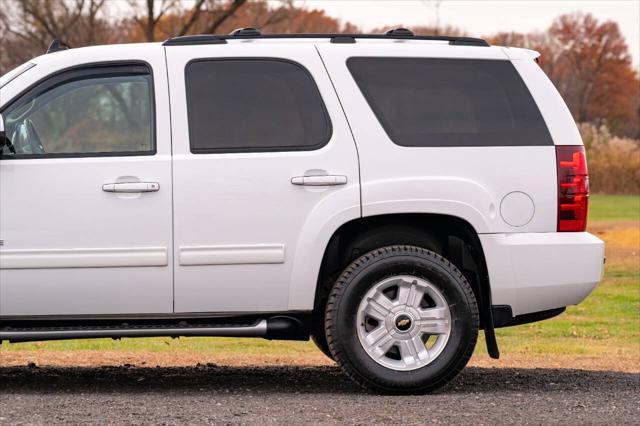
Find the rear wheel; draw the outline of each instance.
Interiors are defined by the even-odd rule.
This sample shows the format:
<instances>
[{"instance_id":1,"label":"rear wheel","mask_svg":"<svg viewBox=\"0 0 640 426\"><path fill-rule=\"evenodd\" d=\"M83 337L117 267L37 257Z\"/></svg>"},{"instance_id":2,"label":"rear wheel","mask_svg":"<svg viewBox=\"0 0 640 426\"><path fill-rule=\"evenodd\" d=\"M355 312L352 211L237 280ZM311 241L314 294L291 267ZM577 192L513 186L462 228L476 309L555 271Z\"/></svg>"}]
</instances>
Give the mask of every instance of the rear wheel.
<instances>
[{"instance_id":1,"label":"rear wheel","mask_svg":"<svg viewBox=\"0 0 640 426\"><path fill-rule=\"evenodd\" d=\"M389 246L369 252L352 263L338 279L330 294L326 310L325 325L328 347L335 360L352 379L370 390L386 393L425 393L443 386L456 376L466 364L474 349L477 338L479 323L478 309L472 289L462 273L452 264L440 255L422 248L411 246Z\"/></svg>"},{"instance_id":2,"label":"rear wheel","mask_svg":"<svg viewBox=\"0 0 640 426\"><path fill-rule=\"evenodd\" d=\"M318 332L311 335L311 339L321 352L325 355L332 360L334 360L333 356L330 351L324 332Z\"/></svg>"}]
</instances>

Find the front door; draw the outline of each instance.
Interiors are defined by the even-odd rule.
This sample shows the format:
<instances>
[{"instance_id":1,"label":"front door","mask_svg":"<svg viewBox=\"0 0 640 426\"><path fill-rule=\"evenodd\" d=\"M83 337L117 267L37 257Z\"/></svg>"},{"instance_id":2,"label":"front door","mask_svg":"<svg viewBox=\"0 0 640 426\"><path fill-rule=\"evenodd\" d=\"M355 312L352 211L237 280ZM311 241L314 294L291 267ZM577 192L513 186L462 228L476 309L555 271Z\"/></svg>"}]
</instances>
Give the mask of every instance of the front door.
<instances>
[{"instance_id":1,"label":"front door","mask_svg":"<svg viewBox=\"0 0 640 426\"><path fill-rule=\"evenodd\" d=\"M172 313L172 278L171 163L166 82L162 50L158 50L141 61L135 60L73 67L44 79L2 108L6 132L14 144L11 151L5 147L0 160L0 257L0 316L92 315L162 313Z\"/></svg>"},{"instance_id":2,"label":"front door","mask_svg":"<svg viewBox=\"0 0 640 426\"><path fill-rule=\"evenodd\" d=\"M317 52L312 44L282 44L257 41L253 43L231 42L227 44L166 47L172 104L174 165L175 271L175 312L257 312L311 309L318 270L322 257L324 232L331 225L360 215L358 163L355 145L335 93Z\"/></svg>"}]
</instances>

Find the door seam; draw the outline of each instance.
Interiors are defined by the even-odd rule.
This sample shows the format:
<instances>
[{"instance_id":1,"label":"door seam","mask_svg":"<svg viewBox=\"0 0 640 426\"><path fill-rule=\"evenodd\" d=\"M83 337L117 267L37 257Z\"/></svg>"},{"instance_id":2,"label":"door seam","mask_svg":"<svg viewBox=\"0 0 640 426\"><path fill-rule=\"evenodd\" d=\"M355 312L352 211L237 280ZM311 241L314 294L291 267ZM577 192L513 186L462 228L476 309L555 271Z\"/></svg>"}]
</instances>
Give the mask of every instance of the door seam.
<instances>
[{"instance_id":1,"label":"door seam","mask_svg":"<svg viewBox=\"0 0 640 426\"><path fill-rule=\"evenodd\" d=\"M355 136L351 126L347 115L337 90L334 84L330 74L320 52L319 51L316 44L314 47L320 59L323 66L328 77L342 111L348 127L351 134L353 143L356 150L356 153L358 165L359 191L359 199L360 217L363 217L362 189L361 166L359 151Z\"/></svg>"},{"instance_id":2,"label":"door seam","mask_svg":"<svg viewBox=\"0 0 640 426\"><path fill-rule=\"evenodd\" d=\"M174 194L174 166L173 133L172 118L171 99L170 80L168 62L166 47L163 47L164 58L165 62L165 69L167 81L168 111L169 109L169 126L170 130L169 135L171 152L170 153L170 167L171 189L171 260L172 282L172 313L175 313L175 270L176 266L175 255L175 222L174 224L175 217Z\"/></svg>"}]
</instances>

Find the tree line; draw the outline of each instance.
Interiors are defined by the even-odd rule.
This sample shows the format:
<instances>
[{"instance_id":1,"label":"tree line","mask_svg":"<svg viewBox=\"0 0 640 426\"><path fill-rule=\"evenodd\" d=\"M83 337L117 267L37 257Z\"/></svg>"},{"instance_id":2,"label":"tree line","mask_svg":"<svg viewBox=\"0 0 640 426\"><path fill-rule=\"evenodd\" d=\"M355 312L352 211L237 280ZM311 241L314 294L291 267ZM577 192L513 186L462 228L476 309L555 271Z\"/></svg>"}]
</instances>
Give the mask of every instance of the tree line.
<instances>
[{"instance_id":1,"label":"tree line","mask_svg":"<svg viewBox=\"0 0 640 426\"><path fill-rule=\"evenodd\" d=\"M53 39L59 39L73 47L101 44L166 40L170 37L190 34L227 33L238 27L256 27L267 33L330 32L334 33L361 32L357 26L328 16L322 11L295 6L291 0L275 3L262 0L130 0L115 2L103 0L3 0L0 10L0 74L44 52ZM546 31L533 33L498 33L484 36L492 44L530 48L541 52L540 65L560 91L577 122L590 124L598 128L604 126L615 136L640 139L640 81L634 68L627 44L616 23L611 21L602 22L590 14L575 13L559 16ZM466 35L463 30L452 27L421 27L412 29L418 34L441 34ZM387 28L379 28L373 32L382 32Z\"/></svg>"}]
</instances>

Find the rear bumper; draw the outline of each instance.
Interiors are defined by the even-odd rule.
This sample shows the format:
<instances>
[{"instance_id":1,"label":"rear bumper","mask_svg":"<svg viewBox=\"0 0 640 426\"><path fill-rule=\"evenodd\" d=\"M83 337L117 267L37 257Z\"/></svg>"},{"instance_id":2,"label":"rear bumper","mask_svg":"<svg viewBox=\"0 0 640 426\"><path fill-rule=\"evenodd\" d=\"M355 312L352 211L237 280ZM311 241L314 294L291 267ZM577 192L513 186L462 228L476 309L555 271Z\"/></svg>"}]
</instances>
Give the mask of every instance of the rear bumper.
<instances>
[{"instance_id":1,"label":"rear bumper","mask_svg":"<svg viewBox=\"0 0 640 426\"><path fill-rule=\"evenodd\" d=\"M487 264L490 281L493 305L507 305L511 307L514 316L549 310L579 303L593 290L602 277L604 258L604 242L587 232L568 233L527 233L505 234L479 234Z\"/></svg>"}]
</instances>

